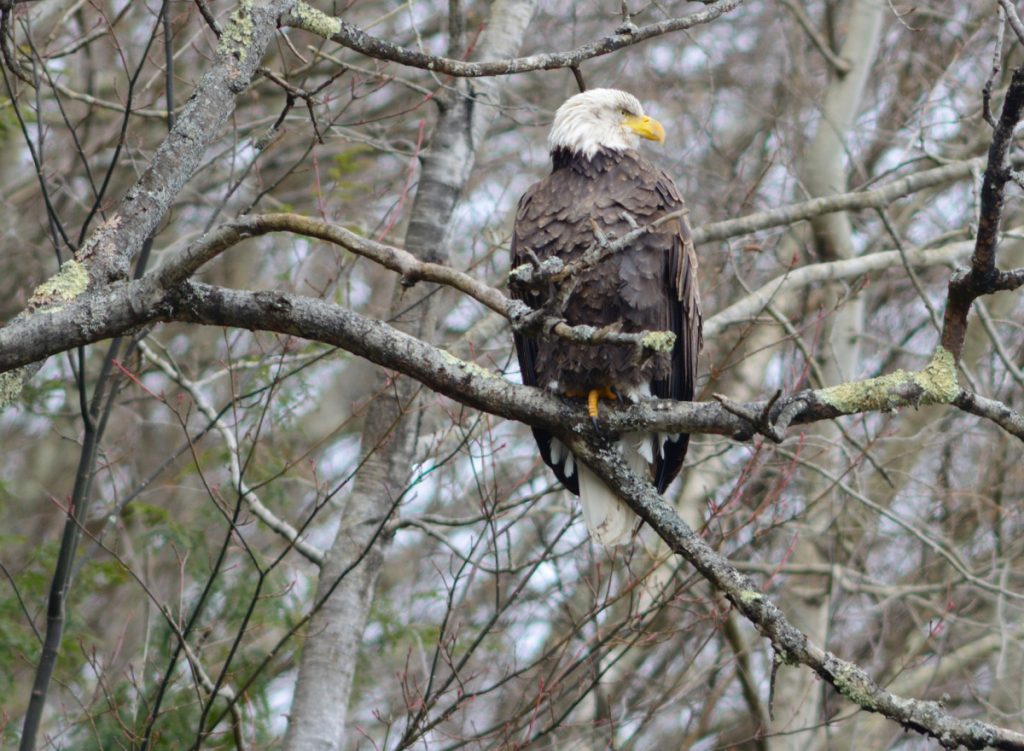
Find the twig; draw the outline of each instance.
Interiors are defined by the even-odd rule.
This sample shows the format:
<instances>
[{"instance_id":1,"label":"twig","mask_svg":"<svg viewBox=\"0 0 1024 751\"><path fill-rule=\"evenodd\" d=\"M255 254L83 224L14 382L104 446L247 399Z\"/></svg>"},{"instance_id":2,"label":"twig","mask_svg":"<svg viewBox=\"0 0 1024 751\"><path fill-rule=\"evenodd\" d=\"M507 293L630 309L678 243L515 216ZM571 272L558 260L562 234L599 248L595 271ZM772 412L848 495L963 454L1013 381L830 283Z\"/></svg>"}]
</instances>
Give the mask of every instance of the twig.
<instances>
[{"instance_id":1,"label":"twig","mask_svg":"<svg viewBox=\"0 0 1024 751\"><path fill-rule=\"evenodd\" d=\"M793 0L780 0L791 12L800 26L808 36L814 45L832 68L841 75L848 73L852 67L849 61L835 53L826 39L816 28L804 9Z\"/></svg>"},{"instance_id":2,"label":"twig","mask_svg":"<svg viewBox=\"0 0 1024 751\"><path fill-rule=\"evenodd\" d=\"M199 410L210 422L221 436L228 451L230 473L233 485L254 515L271 529L280 535L302 555L316 565L322 565L325 557L324 552L301 538L298 531L286 521L278 517L264 505L257 494L244 480L239 459L240 452L234 431L227 427L219 417L218 411L212 406L201 388L184 376L175 364L157 354L144 342L140 342L139 347L146 358L189 394Z\"/></svg>"},{"instance_id":3,"label":"twig","mask_svg":"<svg viewBox=\"0 0 1024 751\"><path fill-rule=\"evenodd\" d=\"M986 80L982 90L983 116L986 122L994 129L998 126L991 112L991 96L993 87L1002 69L1001 63L1004 43L1006 19L1006 12L1004 7L1001 3L997 9L998 17L997 34L990 75Z\"/></svg>"},{"instance_id":4,"label":"twig","mask_svg":"<svg viewBox=\"0 0 1024 751\"><path fill-rule=\"evenodd\" d=\"M570 69L578 86L579 92L583 92L587 90L586 84L581 70L578 65L572 65Z\"/></svg>"},{"instance_id":5,"label":"twig","mask_svg":"<svg viewBox=\"0 0 1024 751\"><path fill-rule=\"evenodd\" d=\"M781 443L784 439L783 432L777 429L771 418L771 411L782 394L781 389L776 391L764 406L758 410L751 409L741 404L736 403L721 394L714 393L713 398L721 404L725 410L749 423L750 431L736 435L737 440L747 440L755 433L760 433L776 443Z\"/></svg>"}]
</instances>

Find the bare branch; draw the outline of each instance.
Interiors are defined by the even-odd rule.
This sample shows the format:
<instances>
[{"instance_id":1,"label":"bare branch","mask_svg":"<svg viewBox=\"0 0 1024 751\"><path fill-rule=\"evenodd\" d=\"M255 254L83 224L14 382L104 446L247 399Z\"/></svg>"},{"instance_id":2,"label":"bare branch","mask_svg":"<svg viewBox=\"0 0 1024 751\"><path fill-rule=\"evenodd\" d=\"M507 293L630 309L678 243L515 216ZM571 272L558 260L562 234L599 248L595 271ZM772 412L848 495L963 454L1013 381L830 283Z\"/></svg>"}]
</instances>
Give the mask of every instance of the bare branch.
<instances>
[{"instance_id":1,"label":"bare branch","mask_svg":"<svg viewBox=\"0 0 1024 751\"><path fill-rule=\"evenodd\" d=\"M1001 402L967 391L962 391L954 401L954 405L965 411L988 419L1000 426L1008 433L1024 441L1024 416Z\"/></svg>"},{"instance_id":2,"label":"bare branch","mask_svg":"<svg viewBox=\"0 0 1024 751\"><path fill-rule=\"evenodd\" d=\"M762 229L786 225L830 213L870 208L881 209L899 199L928 188L936 187L972 177L975 171L985 164L985 156L957 162L915 173L873 190L852 192L815 198L808 201L712 224L696 229L694 233L694 243L699 244L752 233ZM1013 164L1024 163L1024 158L1018 156L1013 160Z\"/></svg>"},{"instance_id":3,"label":"bare branch","mask_svg":"<svg viewBox=\"0 0 1024 751\"><path fill-rule=\"evenodd\" d=\"M996 265L996 252L1005 199L1005 188L1012 175L1009 154L1014 132L1024 110L1024 66L1015 70L1005 97L998 124L994 131L981 191L981 208L976 241L969 271L953 276L949 283L947 305L943 321L942 345L959 360L966 336L968 314L974 300L978 297L1003 289L1012 289L1020 286L1020 278L1014 272L1000 272Z\"/></svg>"},{"instance_id":4,"label":"bare branch","mask_svg":"<svg viewBox=\"0 0 1024 751\"><path fill-rule=\"evenodd\" d=\"M147 359L191 396L199 410L216 429L227 447L232 483L253 514L271 529L280 535L298 552L316 565L322 565L325 553L301 537L299 531L286 521L279 518L265 506L257 494L245 481L242 474L239 446L234 432L226 426L217 411L210 403L201 387L183 375L175 364L157 354L144 342L140 342L139 347Z\"/></svg>"},{"instance_id":5,"label":"bare branch","mask_svg":"<svg viewBox=\"0 0 1024 751\"><path fill-rule=\"evenodd\" d=\"M710 339L716 336L728 326L746 322L763 311L777 297L790 291L822 282L856 278L871 273L897 267L904 263L904 256L897 250L879 252L853 258L804 266L782 274L708 319L704 325L705 336ZM919 248L908 249L905 255L907 264L923 267L952 264L967 257L973 248L973 242L964 241L933 249Z\"/></svg>"},{"instance_id":6,"label":"bare branch","mask_svg":"<svg viewBox=\"0 0 1024 751\"><path fill-rule=\"evenodd\" d=\"M578 67L582 61L608 54L661 35L688 29L710 22L740 6L744 0L717 0L702 11L637 28L634 33L608 36L567 52L539 54L505 60L470 62L432 55L400 46L370 35L355 25L342 19L329 17L301 2L283 18L283 23L324 37L370 57L458 77L477 77L516 74L531 71Z\"/></svg>"},{"instance_id":7,"label":"bare branch","mask_svg":"<svg viewBox=\"0 0 1024 751\"><path fill-rule=\"evenodd\" d=\"M669 503L659 496L650 485L633 474L613 447L595 447L579 436L568 437L573 453L585 462L629 504L673 551L684 557L768 638L783 658L810 667L838 692L865 710L880 713L915 731L936 738L949 749L961 745L971 749L995 748L1020 750L1024 745L1024 734L975 720L962 720L953 716L941 704L897 696L881 687L862 669L813 643L798 629L791 624L781 610L772 603L750 579L740 573L683 522Z\"/></svg>"},{"instance_id":8,"label":"bare branch","mask_svg":"<svg viewBox=\"0 0 1024 751\"><path fill-rule=\"evenodd\" d=\"M1006 18L1011 28L1014 32L1021 44L1024 44L1024 24L1021 20L1013 3L1009 0L998 0L1001 10L1006 14Z\"/></svg>"},{"instance_id":9,"label":"bare branch","mask_svg":"<svg viewBox=\"0 0 1024 751\"><path fill-rule=\"evenodd\" d=\"M818 30L803 8L793 0L780 0L793 15L796 20L816 48L837 73L844 74L850 71L851 67L849 61L841 57L834 52L828 42Z\"/></svg>"}]
</instances>

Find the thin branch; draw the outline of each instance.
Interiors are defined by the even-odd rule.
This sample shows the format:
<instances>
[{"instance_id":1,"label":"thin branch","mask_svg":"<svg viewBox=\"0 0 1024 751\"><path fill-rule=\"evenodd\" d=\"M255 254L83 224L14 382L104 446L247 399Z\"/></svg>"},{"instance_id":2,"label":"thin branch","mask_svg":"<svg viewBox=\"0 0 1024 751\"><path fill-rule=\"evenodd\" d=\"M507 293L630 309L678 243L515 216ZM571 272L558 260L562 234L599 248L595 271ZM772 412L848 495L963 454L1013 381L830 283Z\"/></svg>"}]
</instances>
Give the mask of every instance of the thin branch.
<instances>
[{"instance_id":1,"label":"thin branch","mask_svg":"<svg viewBox=\"0 0 1024 751\"><path fill-rule=\"evenodd\" d=\"M941 334L942 326L937 311L928 296L910 261L907 251L901 238L889 219L888 212L883 209L878 209L877 213L900 255L902 265L916 292L928 312L929 318L936 332Z\"/></svg>"},{"instance_id":2,"label":"thin branch","mask_svg":"<svg viewBox=\"0 0 1024 751\"><path fill-rule=\"evenodd\" d=\"M822 197L772 210L759 212L742 217L712 224L694 230L694 243L699 244L752 233L762 229L790 225L797 221L806 220L830 213L870 208L881 209L901 198L929 188L941 186L972 177L985 163L985 157L976 157L908 175L879 188ZM1012 160L1013 165L1024 164L1024 158L1017 157Z\"/></svg>"},{"instance_id":3,"label":"thin branch","mask_svg":"<svg viewBox=\"0 0 1024 751\"><path fill-rule=\"evenodd\" d=\"M1005 34L1006 16L1005 6L1001 4L998 9L998 18L996 42L989 76L986 80L982 90L983 117L988 124L994 129L998 126L991 112L991 100L992 90L1002 70L1002 58Z\"/></svg>"},{"instance_id":4,"label":"thin branch","mask_svg":"<svg viewBox=\"0 0 1024 751\"><path fill-rule=\"evenodd\" d=\"M964 241L937 248L912 248L902 254L897 250L879 252L853 258L804 266L779 275L750 294L709 318L704 325L705 338L712 339L728 326L747 322L764 311L778 296L790 291L822 282L854 278L906 264L924 267L952 264L969 256L973 247L972 241Z\"/></svg>"},{"instance_id":5,"label":"thin branch","mask_svg":"<svg viewBox=\"0 0 1024 751\"><path fill-rule=\"evenodd\" d=\"M1009 0L998 0L1002 11L1006 14L1007 21L1017 37L1020 43L1024 45L1024 24L1021 20L1013 3Z\"/></svg>"},{"instance_id":6,"label":"thin branch","mask_svg":"<svg viewBox=\"0 0 1024 751\"><path fill-rule=\"evenodd\" d=\"M1005 344L999 334L984 302L979 300L976 308L979 319L997 355L1002 362L1008 373L1018 386L1024 388L1024 374L1014 361L1013 357L1007 350Z\"/></svg>"},{"instance_id":7,"label":"thin branch","mask_svg":"<svg viewBox=\"0 0 1024 751\"><path fill-rule=\"evenodd\" d=\"M793 0L780 0L793 15L797 22L808 36L815 47L835 71L841 75L848 73L852 67L849 61L836 54L832 49L828 41L815 27L813 22L802 7Z\"/></svg>"},{"instance_id":8,"label":"thin branch","mask_svg":"<svg viewBox=\"0 0 1024 751\"><path fill-rule=\"evenodd\" d=\"M222 33L222 29L211 11L204 0L194 0L197 7L204 20L219 40Z\"/></svg>"},{"instance_id":9,"label":"thin branch","mask_svg":"<svg viewBox=\"0 0 1024 751\"><path fill-rule=\"evenodd\" d=\"M789 621L781 610L771 602L751 580L739 572L681 520L673 507L656 493L653 487L630 471L613 445L594 446L591 436L563 435L574 454L594 470L658 535L671 549L689 562L771 641L774 650L786 660L809 667L838 692L865 710L881 714L916 732L935 738L947 748L962 746L972 749L997 748L1018 751L1024 747L1024 734L976 720L956 718L939 703L898 696L881 687L860 666L842 659L815 644Z\"/></svg>"},{"instance_id":10,"label":"thin branch","mask_svg":"<svg viewBox=\"0 0 1024 751\"><path fill-rule=\"evenodd\" d=\"M1024 414L1017 412L1001 402L967 391L962 391L952 403L964 411L989 419L1010 434L1024 441Z\"/></svg>"},{"instance_id":11,"label":"thin branch","mask_svg":"<svg viewBox=\"0 0 1024 751\"><path fill-rule=\"evenodd\" d=\"M212 405L199 385L186 378L175 364L157 354L144 342L139 342L139 348L148 360L190 395L200 412L218 432L227 447L232 484L255 516L280 535L302 555L317 565L322 565L325 555L323 551L301 538L299 532L285 520L279 518L264 505L257 494L244 480L239 460L240 450L235 434L220 418L221 414Z\"/></svg>"}]
</instances>

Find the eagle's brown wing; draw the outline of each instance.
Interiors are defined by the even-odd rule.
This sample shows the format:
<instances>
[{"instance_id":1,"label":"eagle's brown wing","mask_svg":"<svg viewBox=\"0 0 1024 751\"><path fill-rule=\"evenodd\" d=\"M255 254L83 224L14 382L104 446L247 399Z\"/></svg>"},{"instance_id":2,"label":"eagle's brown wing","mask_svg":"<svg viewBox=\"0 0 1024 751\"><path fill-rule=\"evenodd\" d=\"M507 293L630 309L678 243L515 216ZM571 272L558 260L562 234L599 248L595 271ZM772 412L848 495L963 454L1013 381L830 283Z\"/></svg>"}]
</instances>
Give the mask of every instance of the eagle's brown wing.
<instances>
[{"instance_id":1,"label":"eagle's brown wing","mask_svg":"<svg viewBox=\"0 0 1024 751\"><path fill-rule=\"evenodd\" d=\"M702 347L702 317L697 279L698 262L692 238L692 231L687 217L684 213L679 219L671 221L671 247L666 249L665 287L671 330L676 334L669 377L665 379L654 379L651 383L652 394L660 398L690 401L694 398L698 355ZM689 434L680 434L677 438L663 441L661 456L656 453L653 471L655 484L659 493L663 492L681 470L688 447ZM663 172L660 177L660 187L672 196L677 211L686 208L672 180Z\"/></svg>"},{"instance_id":2,"label":"eagle's brown wing","mask_svg":"<svg viewBox=\"0 0 1024 751\"><path fill-rule=\"evenodd\" d=\"M578 476L575 462L564 448L553 455L551 434L541 428L531 427L543 462L552 469L558 479L572 494L579 495ZM535 261L537 257L523 251L530 246L524 246L519 239L519 233L525 230L529 235L539 231L527 217L535 195L542 183L536 183L520 199L510 250L512 268ZM513 336L523 384L531 386L544 386L538 383L537 372L538 340L515 332ZM513 284L510 289L511 297L524 301L533 308L539 308L544 302L542 294L522 292Z\"/></svg>"}]
</instances>

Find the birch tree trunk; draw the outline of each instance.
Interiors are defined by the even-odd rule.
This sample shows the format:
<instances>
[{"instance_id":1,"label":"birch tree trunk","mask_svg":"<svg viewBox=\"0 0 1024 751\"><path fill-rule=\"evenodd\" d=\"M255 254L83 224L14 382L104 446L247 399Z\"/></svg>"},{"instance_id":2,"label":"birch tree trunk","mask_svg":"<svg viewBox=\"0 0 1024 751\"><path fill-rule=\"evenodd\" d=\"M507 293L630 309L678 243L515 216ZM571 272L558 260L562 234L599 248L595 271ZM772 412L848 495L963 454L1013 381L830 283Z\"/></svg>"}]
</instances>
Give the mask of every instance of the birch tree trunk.
<instances>
[{"instance_id":1,"label":"birch tree trunk","mask_svg":"<svg viewBox=\"0 0 1024 751\"><path fill-rule=\"evenodd\" d=\"M344 744L347 709L361 641L388 541L379 535L382 525L394 511L409 482L420 421L413 405L420 387L411 378L395 380L392 396L375 400L368 411L361 441L362 466L352 493L343 506L339 529L320 573L316 602L322 604L307 632L285 746L291 751L340 749ZM490 125L497 115L503 79L457 80L449 97L443 102L431 145L420 161L422 171L405 240L405 248L423 260L444 263L448 258L454 212ZM501 0L495 3L477 49L479 59L501 59L516 56L535 7L533 0ZM398 328L428 342L434 338L437 301L433 285L421 283L410 291L398 281L392 291L391 316ZM381 393L391 375L380 372L374 393Z\"/></svg>"},{"instance_id":2,"label":"birch tree trunk","mask_svg":"<svg viewBox=\"0 0 1024 751\"><path fill-rule=\"evenodd\" d=\"M826 92L818 126L801 170L806 191L814 197L837 194L847 190L846 156L849 152L847 140L862 105L865 86L879 49L885 3L881 0L859 0L851 4L840 56L850 64L849 72L833 75ZM822 684L813 673L801 667L779 666L769 747L773 751L804 751L825 746ZM834 315L826 319L821 341L826 342L820 364L825 381L831 383L854 377L860 359L860 344L864 323L864 304L862 295L844 302ZM806 493L807 507L791 560L794 565L827 565L832 562L828 542L835 534L832 530L837 505L829 501L838 491L823 481L810 481ZM787 613L803 632L818 643L827 644L830 597L828 577L790 577L783 602ZM844 211L819 217L811 221L815 250L820 260L848 259L855 255L850 218ZM820 438L834 445L843 440L835 426L821 426ZM831 310L837 301L838 291L834 291L825 309ZM830 468L837 476L846 471L846 465ZM843 462L842 454L832 450L833 462Z\"/></svg>"}]
</instances>

